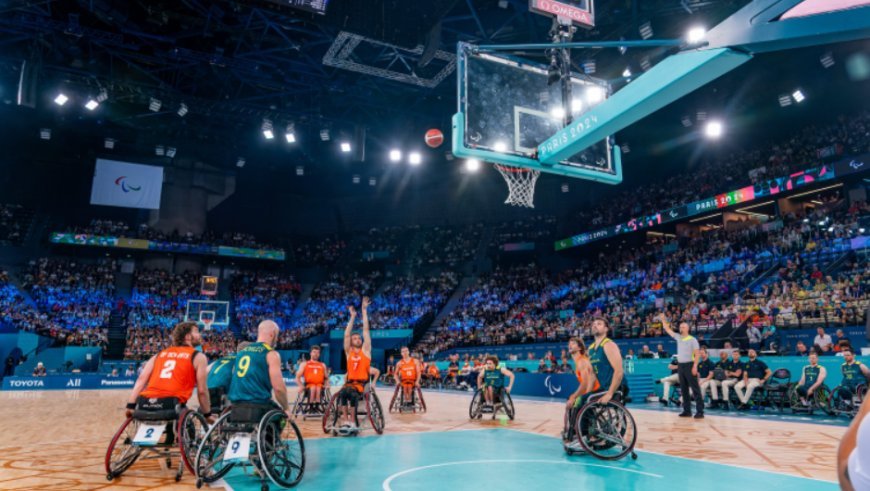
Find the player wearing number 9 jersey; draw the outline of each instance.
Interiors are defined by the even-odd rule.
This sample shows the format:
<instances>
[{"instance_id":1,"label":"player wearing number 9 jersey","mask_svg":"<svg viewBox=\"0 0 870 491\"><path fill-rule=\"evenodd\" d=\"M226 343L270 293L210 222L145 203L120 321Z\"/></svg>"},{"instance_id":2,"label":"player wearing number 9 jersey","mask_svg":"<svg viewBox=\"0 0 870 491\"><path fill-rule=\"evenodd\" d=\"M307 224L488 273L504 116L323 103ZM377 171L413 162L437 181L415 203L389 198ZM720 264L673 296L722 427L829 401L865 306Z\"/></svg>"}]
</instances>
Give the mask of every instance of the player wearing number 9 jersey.
<instances>
[{"instance_id":1,"label":"player wearing number 9 jersey","mask_svg":"<svg viewBox=\"0 0 870 491\"><path fill-rule=\"evenodd\" d=\"M289 406L287 398L287 391L281 371L281 364L280 355L272 348L278 340L280 329L274 321L266 320L259 324L257 341L249 345L237 353L232 375L228 397L231 403L271 404L273 391L275 400L286 412Z\"/></svg>"},{"instance_id":2,"label":"player wearing number 9 jersey","mask_svg":"<svg viewBox=\"0 0 870 491\"><path fill-rule=\"evenodd\" d=\"M202 340L196 322L182 322L175 326L172 333L172 346L163 350L148 360L134 386L127 404L127 415L130 417L139 397L160 399L177 398L180 404L185 404L190 397L194 388L196 388L201 411L206 414L210 413L210 404L207 383L207 371L208 363L206 355L196 350L197 346L201 345Z\"/></svg>"}]
</instances>

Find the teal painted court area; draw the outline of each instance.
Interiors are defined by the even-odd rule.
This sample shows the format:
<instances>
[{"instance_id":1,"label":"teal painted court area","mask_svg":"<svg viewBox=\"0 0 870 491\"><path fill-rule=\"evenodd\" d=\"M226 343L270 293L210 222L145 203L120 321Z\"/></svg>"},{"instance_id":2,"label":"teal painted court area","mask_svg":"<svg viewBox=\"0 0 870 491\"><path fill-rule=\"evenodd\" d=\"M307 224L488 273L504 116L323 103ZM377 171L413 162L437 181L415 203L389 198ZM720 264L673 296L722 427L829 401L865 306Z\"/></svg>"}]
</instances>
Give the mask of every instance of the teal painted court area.
<instances>
[{"instance_id":1,"label":"teal painted court area","mask_svg":"<svg viewBox=\"0 0 870 491\"><path fill-rule=\"evenodd\" d=\"M706 491L753 489L787 489L791 491L822 491L839 489L835 483L644 452L639 452L638 460L602 461L586 456L565 456L558 438L504 429L493 429L341 438L326 438L306 441L307 463L305 475L297 490L378 490L409 491L443 489L531 490L538 489L598 489L664 491L679 489L702 489ZM235 470L226 478L226 484L235 491L259 490L259 480Z\"/></svg>"}]
</instances>

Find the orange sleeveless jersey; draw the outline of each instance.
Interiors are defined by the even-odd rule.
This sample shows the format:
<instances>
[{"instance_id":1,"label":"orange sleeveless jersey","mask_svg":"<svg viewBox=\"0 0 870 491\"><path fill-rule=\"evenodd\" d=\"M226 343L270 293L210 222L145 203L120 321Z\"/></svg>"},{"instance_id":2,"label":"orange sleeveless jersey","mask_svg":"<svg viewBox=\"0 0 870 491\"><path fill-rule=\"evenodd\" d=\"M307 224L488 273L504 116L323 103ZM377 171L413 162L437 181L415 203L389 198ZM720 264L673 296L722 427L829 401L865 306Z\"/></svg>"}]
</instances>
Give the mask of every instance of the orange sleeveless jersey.
<instances>
[{"instance_id":1,"label":"orange sleeveless jersey","mask_svg":"<svg viewBox=\"0 0 870 491\"><path fill-rule=\"evenodd\" d=\"M325 378L326 368L324 363L319 361L308 361L303 372L303 375L306 385L323 385Z\"/></svg>"},{"instance_id":2,"label":"orange sleeveless jersey","mask_svg":"<svg viewBox=\"0 0 870 491\"><path fill-rule=\"evenodd\" d=\"M347 381L367 382L369 378L369 373L371 360L360 350L356 351L351 351L347 353L347 373L346 377Z\"/></svg>"},{"instance_id":3,"label":"orange sleeveless jersey","mask_svg":"<svg viewBox=\"0 0 870 491\"><path fill-rule=\"evenodd\" d=\"M400 379L403 381L416 381L418 374L416 361L412 358L405 362L404 360L400 360L397 364L397 369L400 375Z\"/></svg>"},{"instance_id":4,"label":"orange sleeveless jersey","mask_svg":"<svg viewBox=\"0 0 870 491\"><path fill-rule=\"evenodd\" d=\"M196 352L194 348L186 346L174 346L163 350L155 357L154 364L147 386L139 395L150 398L163 398L176 397L183 405L188 400L196 386L196 374L193 364L193 357Z\"/></svg>"},{"instance_id":5,"label":"orange sleeveless jersey","mask_svg":"<svg viewBox=\"0 0 870 491\"><path fill-rule=\"evenodd\" d=\"M576 378L578 379L578 383L582 386L583 380L582 382L582 377L581 372L578 367L575 371ZM596 379L590 391L590 392L594 392L600 389L600 384L598 380ZM575 363L576 365L576 360Z\"/></svg>"},{"instance_id":6,"label":"orange sleeveless jersey","mask_svg":"<svg viewBox=\"0 0 870 491\"><path fill-rule=\"evenodd\" d=\"M439 374L438 366L433 363L429 365L428 370L429 375L434 376L438 376Z\"/></svg>"}]
</instances>

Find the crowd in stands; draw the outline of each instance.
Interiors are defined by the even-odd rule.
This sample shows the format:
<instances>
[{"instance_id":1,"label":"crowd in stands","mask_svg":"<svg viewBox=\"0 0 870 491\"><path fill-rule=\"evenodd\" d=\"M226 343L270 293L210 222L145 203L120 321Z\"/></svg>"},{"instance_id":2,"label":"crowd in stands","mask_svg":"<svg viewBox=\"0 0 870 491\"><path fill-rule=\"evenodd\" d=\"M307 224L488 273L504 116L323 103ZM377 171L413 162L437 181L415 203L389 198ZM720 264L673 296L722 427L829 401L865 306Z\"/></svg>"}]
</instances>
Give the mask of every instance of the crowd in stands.
<instances>
[{"instance_id":1,"label":"crowd in stands","mask_svg":"<svg viewBox=\"0 0 870 491\"><path fill-rule=\"evenodd\" d=\"M390 263L396 263L402 261L406 250L414 233L418 229L414 227L387 227L385 228L375 228L362 235L356 237L353 258L356 262L377 262L383 260Z\"/></svg>"},{"instance_id":2,"label":"crowd in stands","mask_svg":"<svg viewBox=\"0 0 870 491\"><path fill-rule=\"evenodd\" d=\"M293 313L296 308L298 296L301 292L301 285L291 276L270 272L260 272L252 271L236 273L232 281L232 298L234 315L240 329L244 331L254 332L259 322L264 319L273 319L281 326L290 326L293 320Z\"/></svg>"},{"instance_id":3,"label":"crowd in stands","mask_svg":"<svg viewBox=\"0 0 870 491\"><path fill-rule=\"evenodd\" d=\"M591 230L600 226L613 225L644 214L652 210L659 211L773 178L787 175L791 172L815 166L825 160L831 160L846 155L858 155L870 151L870 110L850 117L839 117L836 122L826 125L812 125L795 134L789 139L737 154L732 154L715 161L703 162L688 171L633 187L614 197L603 201L600 206L578 212L570 222L573 230Z\"/></svg>"},{"instance_id":4,"label":"crowd in stands","mask_svg":"<svg viewBox=\"0 0 870 491\"><path fill-rule=\"evenodd\" d=\"M88 225L66 227L65 232L69 233L124 237L156 241L203 245L218 245L259 249L274 248L258 240L252 235L239 232L220 232L207 230L199 235L189 231L183 233L176 230L170 233L162 232L143 223L138 226L132 226L124 221L103 219L93 219Z\"/></svg>"},{"instance_id":5,"label":"crowd in stands","mask_svg":"<svg viewBox=\"0 0 870 491\"><path fill-rule=\"evenodd\" d=\"M841 199L800 216L791 215L780 221L735 229L719 228L698 237L681 239L679 246L664 253L665 244L660 243L600 255L580 267L551 276L535 265L497 271L470 289L448 319L428 333L418 348L428 356L453 347L562 341L571 336L590 336L589 325L594 315L608 318L616 336L643 337L663 335L655 315L664 310L670 318L690 322L695 333L710 334L728 319L740 325L747 322L761 330L779 323L784 327L819 323L845 325L862 321L870 294L868 266L850 253L850 239L861 234L857 216L870 212L864 203L847 211ZM825 276L820 271L837 260L851 257L852 262ZM746 288L759 279L753 291Z\"/></svg>"},{"instance_id":6,"label":"crowd in stands","mask_svg":"<svg viewBox=\"0 0 870 491\"><path fill-rule=\"evenodd\" d=\"M412 261L414 267L445 266L449 268L455 268L472 258L476 252L482 236L483 228L482 223L465 227L436 227L424 231L420 247Z\"/></svg>"},{"instance_id":7,"label":"crowd in stands","mask_svg":"<svg viewBox=\"0 0 870 491\"><path fill-rule=\"evenodd\" d=\"M292 240L292 246L296 265L301 267L322 266L329 266L334 264L343 254L347 246L346 242L339 237L329 235L316 238L301 238Z\"/></svg>"},{"instance_id":8,"label":"crowd in stands","mask_svg":"<svg viewBox=\"0 0 870 491\"><path fill-rule=\"evenodd\" d=\"M495 228L489 245L493 248L497 248L506 244L528 242L550 242L554 241L557 221L556 217L547 215L536 215L531 217L499 224Z\"/></svg>"},{"instance_id":9,"label":"crowd in stands","mask_svg":"<svg viewBox=\"0 0 870 491\"><path fill-rule=\"evenodd\" d=\"M7 244L20 245L24 239L28 231L33 218L33 213L20 205L10 204L0 204L0 244L5 243Z\"/></svg>"},{"instance_id":10,"label":"crowd in stands","mask_svg":"<svg viewBox=\"0 0 870 491\"><path fill-rule=\"evenodd\" d=\"M157 327L169 329L184 317L188 301L192 299L204 299L199 290L200 286L201 274L190 271L176 274L161 270L140 269L134 273L133 288L129 304L129 326L136 328L153 328Z\"/></svg>"},{"instance_id":11,"label":"crowd in stands","mask_svg":"<svg viewBox=\"0 0 870 491\"><path fill-rule=\"evenodd\" d=\"M172 327L134 327L127 330L127 342L125 350L125 358L132 360L146 360L161 350L171 345L171 337ZM233 333L228 330L213 330L201 331L202 339L202 351L206 354L210 361L236 352L238 341Z\"/></svg>"},{"instance_id":12,"label":"crowd in stands","mask_svg":"<svg viewBox=\"0 0 870 491\"><path fill-rule=\"evenodd\" d=\"M378 329L399 329L412 327L415 323L428 314L435 314L446 302L458 283L457 275L452 272L442 272L439 276L429 277L403 277L392 281L373 298L372 308L372 325Z\"/></svg>"},{"instance_id":13,"label":"crowd in stands","mask_svg":"<svg viewBox=\"0 0 870 491\"><path fill-rule=\"evenodd\" d=\"M115 276L117 265L115 261L108 260L89 263L72 260L42 258L30 261L24 273L22 285L29 293L39 311L46 314L48 318L62 329L73 330L98 328L103 327L114 304Z\"/></svg>"}]
</instances>

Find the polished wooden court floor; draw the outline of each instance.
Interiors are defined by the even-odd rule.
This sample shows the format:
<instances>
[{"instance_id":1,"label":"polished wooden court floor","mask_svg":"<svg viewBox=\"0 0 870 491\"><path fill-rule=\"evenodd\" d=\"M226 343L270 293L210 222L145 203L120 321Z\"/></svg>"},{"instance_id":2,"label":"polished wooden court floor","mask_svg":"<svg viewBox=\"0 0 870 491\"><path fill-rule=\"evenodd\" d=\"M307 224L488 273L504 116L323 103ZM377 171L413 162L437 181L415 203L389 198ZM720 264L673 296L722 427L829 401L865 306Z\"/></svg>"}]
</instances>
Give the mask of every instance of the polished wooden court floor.
<instances>
[{"instance_id":1,"label":"polished wooden court floor","mask_svg":"<svg viewBox=\"0 0 870 491\"><path fill-rule=\"evenodd\" d=\"M137 463L120 478L111 483L106 480L103 462L107 444L122 421L126 390L97 391L0 392L0 488L5 490L194 489L192 477L186 474L181 483L174 483L173 472L160 469L156 462ZM736 417L709 415L703 420L677 418L676 412L633 407L632 412L638 424L638 450L829 481L835 481L835 449L846 427L841 426L785 421L776 417ZM428 413L423 415L387 415L387 433L440 432L471 429L502 428L555 436L562 430L563 404L555 402L516 400L517 420L504 422L497 420L469 421L467 412L471 394L426 392ZM318 419L300 423L305 439L324 438ZM391 389L385 388L378 391L384 404L388 403Z\"/></svg>"}]
</instances>

